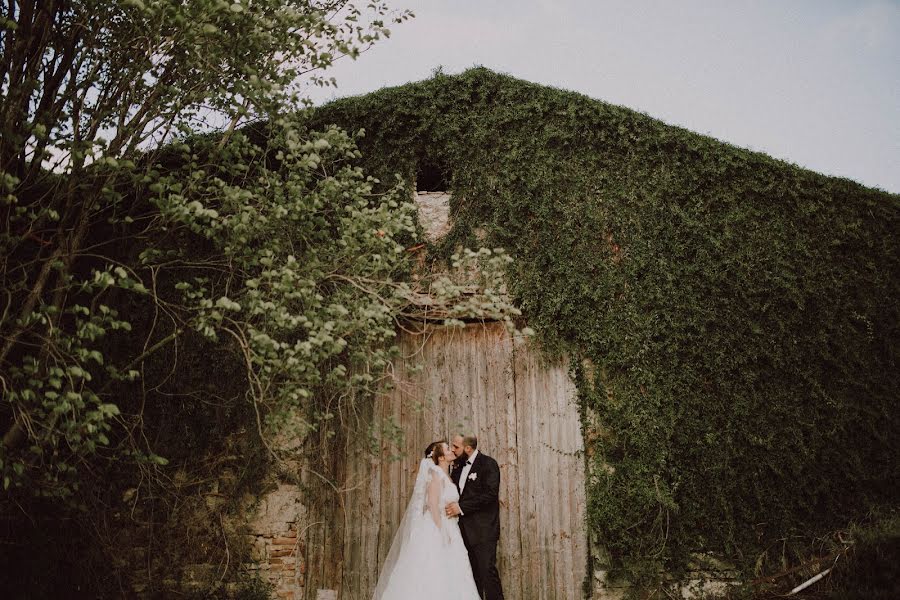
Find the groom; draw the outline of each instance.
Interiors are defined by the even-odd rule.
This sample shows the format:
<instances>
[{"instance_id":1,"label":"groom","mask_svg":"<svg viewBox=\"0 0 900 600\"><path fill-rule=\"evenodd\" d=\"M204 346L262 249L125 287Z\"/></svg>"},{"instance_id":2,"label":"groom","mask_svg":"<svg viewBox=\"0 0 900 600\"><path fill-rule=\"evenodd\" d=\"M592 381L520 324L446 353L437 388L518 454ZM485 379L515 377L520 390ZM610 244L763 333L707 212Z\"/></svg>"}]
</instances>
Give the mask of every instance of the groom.
<instances>
[{"instance_id":1,"label":"groom","mask_svg":"<svg viewBox=\"0 0 900 600\"><path fill-rule=\"evenodd\" d=\"M451 517L459 515L459 523L463 539L468 552L474 578L480 594L486 600L504 600L499 574L496 567L496 549L500 534L499 503L500 470L496 460L477 451L477 436L456 434L451 441L451 449L456 457L450 477L461 493L459 502L447 504L446 514Z\"/></svg>"}]
</instances>

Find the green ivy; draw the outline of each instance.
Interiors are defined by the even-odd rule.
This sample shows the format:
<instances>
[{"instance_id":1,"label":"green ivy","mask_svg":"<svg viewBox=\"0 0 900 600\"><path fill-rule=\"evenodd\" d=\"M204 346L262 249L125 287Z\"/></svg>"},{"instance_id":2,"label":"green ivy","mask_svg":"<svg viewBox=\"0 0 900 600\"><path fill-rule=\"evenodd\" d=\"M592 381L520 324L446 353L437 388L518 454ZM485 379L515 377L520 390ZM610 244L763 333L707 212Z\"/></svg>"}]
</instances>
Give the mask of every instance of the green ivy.
<instances>
[{"instance_id":1,"label":"green ivy","mask_svg":"<svg viewBox=\"0 0 900 600\"><path fill-rule=\"evenodd\" d=\"M317 111L314 124L366 130L359 143L366 171L386 181L396 172L412 180L424 165L435 165L449 181L455 225L438 254L486 235L485 244L505 247L514 259L507 277L516 302L549 349L569 354L578 387L588 458L588 524L591 537L610 550L615 565L634 575L686 566L691 551L713 551L757 571L768 568L769 550L795 540L797 553L815 536L834 529L880 504L897 504L900 479L898 446L900 382L895 358L898 336L900 197L844 179L828 177L667 124L631 110L476 68L457 76L436 75L429 80L330 103Z\"/></svg>"}]
</instances>

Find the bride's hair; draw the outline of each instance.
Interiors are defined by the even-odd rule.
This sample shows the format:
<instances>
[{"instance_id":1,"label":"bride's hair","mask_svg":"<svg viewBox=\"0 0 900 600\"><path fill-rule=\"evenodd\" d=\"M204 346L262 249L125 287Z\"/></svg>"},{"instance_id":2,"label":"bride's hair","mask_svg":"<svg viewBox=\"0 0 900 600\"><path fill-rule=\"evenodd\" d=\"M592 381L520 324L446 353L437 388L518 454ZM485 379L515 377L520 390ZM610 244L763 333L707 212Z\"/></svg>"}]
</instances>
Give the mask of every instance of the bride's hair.
<instances>
[{"instance_id":1,"label":"bride's hair","mask_svg":"<svg viewBox=\"0 0 900 600\"><path fill-rule=\"evenodd\" d=\"M444 449L443 444L448 443L444 440L439 440L429 444L425 450L424 456L431 459L436 465L439 463L439 459L444 456Z\"/></svg>"}]
</instances>

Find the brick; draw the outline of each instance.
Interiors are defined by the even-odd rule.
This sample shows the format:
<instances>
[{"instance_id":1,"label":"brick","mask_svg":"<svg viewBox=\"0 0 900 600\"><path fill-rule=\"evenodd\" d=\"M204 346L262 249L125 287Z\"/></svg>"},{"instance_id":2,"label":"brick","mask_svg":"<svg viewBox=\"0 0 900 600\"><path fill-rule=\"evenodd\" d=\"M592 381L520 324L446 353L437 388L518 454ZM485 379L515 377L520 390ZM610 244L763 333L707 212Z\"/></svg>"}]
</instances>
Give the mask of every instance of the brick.
<instances>
[{"instance_id":1,"label":"brick","mask_svg":"<svg viewBox=\"0 0 900 600\"><path fill-rule=\"evenodd\" d=\"M269 551L269 557L277 557L294 556L296 552L295 553L295 548L274 548Z\"/></svg>"},{"instance_id":2,"label":"brick","mask_svg":"<svg viewBox=\"0 0 900 600\"><path fill-rule=\"evenodd\" d=\"M272 539L272 544L274 545L295 546L297 542L296 538L284 537L277 537Z\"/></svg>"}]
</instances>

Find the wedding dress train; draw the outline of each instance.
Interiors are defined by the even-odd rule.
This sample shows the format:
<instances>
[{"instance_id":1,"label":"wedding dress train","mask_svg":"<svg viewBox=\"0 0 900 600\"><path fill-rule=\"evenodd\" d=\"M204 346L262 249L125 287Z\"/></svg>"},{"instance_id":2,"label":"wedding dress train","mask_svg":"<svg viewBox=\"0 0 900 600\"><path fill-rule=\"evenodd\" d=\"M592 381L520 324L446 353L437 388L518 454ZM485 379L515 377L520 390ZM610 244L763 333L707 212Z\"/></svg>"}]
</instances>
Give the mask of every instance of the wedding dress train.
<instances>
[{"instance_id":1,"label":"wedding dress train","mask_svg":"<svg viewBox=\"0 0 900 600\"><path fill-rule=\"evenodd\" d=\"M440 600L480 600L474 580L469 560L456 517L447 517L443 510L446 504L460 500L458 490L443 470L428 458L421 460L413 493L379 576L373 600L409 600L413 599ZM426 496L426 490L435 477L440 479L439 513L441 526L437 526Z\"/></svg>"}]
</instances>

